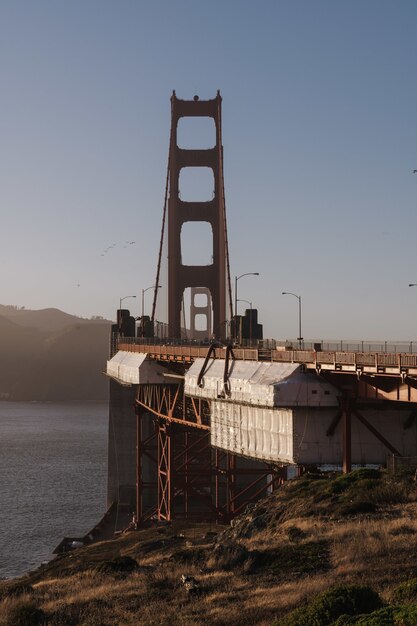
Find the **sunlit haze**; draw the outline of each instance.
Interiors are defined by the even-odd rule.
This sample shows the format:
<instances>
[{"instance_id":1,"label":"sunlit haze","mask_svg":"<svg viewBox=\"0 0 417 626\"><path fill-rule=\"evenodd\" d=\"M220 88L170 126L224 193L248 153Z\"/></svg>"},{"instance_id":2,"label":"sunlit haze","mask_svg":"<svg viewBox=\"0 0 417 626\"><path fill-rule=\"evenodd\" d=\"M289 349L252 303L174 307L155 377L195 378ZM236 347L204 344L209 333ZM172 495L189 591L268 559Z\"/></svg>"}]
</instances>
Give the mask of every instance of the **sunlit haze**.
<instances>
[{"instance_id":1,"label":"sunlit haze","mask_svg":"<svg viewBox=\"0 0 417 626\"><path fill-rule=\"evenodd\" d=\"M297 337L297 301L281 293L286 290L302 296L304 338L417 340L417 287L407 287L417 281L417 135L417 2L358 1L213 0L209 3L187 0L126 1L88 0L25 2L21 0L3 0L0 5L0 71L2 78L0 108L1 304L37 309L52 307L83 317L99 315L113 320L121 297L137 294L124 304L139 316L142 290L154 284L163 206L170 126L170 97L174 88L179 98L214 98L219 88L223 99L223 134L226 200L232 276L259 271L239 281L239 296L257 307L265 337L290 338ZM193 130L184 128L184 141L192 143ZM205 250L202 241L188 251ZM148 290L144 307L150 308L151 294Z\"/></svg>"}]
</instances>

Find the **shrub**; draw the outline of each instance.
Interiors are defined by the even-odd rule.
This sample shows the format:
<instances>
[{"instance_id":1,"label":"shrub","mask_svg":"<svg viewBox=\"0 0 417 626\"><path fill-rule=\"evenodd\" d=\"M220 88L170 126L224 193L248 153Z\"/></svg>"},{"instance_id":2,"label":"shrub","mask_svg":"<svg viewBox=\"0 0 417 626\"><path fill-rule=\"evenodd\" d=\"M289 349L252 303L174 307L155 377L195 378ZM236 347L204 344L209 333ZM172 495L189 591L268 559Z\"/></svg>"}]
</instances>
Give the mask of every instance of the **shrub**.
<instances>
[{"instance_id":1,"label":"shrub","mask_svg":"<svg viewBox=\"0 0 417 626\"><path fill-rule=\"evenodd\" d=\"M287 533L289 541L296 543L306 538L307 537L307 533L298 527L296 526L291 526L287 528Z\"/></svg>"},{"instance_id":2,"label":"shrub","mask_svg":"<svg viewBox=\"0 0 417 626\"><path fill-rule=\"evenodd\" d=\"M196 564L205 559L207 554L207 550L203 548L183 548L185 549L180 549L173 552L170 558L176 563L187 564Z\"/></svg>"},{"instance_id":3,"label":"shrub","mask_svg":"<svg viewBox=\"0 0 417 626\"><path fill-rule=\"evenodd\" d=\"M324 571L329 568L329 548L327 541L311 541L309 542L284 545L270 553L267 563L270 569L274 574L288 576L292 574L301 575Z\"/></svg>"},{"instance_id":4,"label":"shrub","mask_svg":"<svg viewBox=\"0 0 417 626\"><path fill-rule=\"evenodd\" d=\"M370 613L382 607L382 602L378 594L369 587L356 585L342 585L333 588L315 597L307 606L297 609L282 619L276 622L274 626L330 626L341 616L346 620L345 616L353 616L365 613Z\"/></svg>"},{"instance_id":5,"label":"shrub","mask_svg":"<svg viewBox=\"0 0 417 626\"><path fill-rule=\"evenodd\" d=\"M408 535L412 535L416 533L416 529L413 527L406 524L403 524L395 528L389 530L389 534L395 536Z\"/></svg>"},{"instance_id":6,"label":"shrub","mask_svg":"<svg viewBox=\"0 0 417 626\"><path fill-rule=\"evenodd\" d=\"M241 568L250 557L250 553L243 545L236 543L229 543L227 544L217 544L213 551L213 557L216 567L222 570L228 571L240 566Z\"/></svg>"},{"instance_id":7,"label":"shrub","mask_svg":"<svg viewBox=\"0 0 417 626\"><path fill-rule=\"evenodd\" d=\"M339 507L338 515L345 516L360 514L373 513L376 511L376 505L372 502L366 500L362 500L358 499L348 503L345 503Z\"/></svg>"},{"instance_id":8,"label":"shrub","mask_svg":"<svg viewBox=\"0 0 417 626\"><path fill-rule=\"evenodd\" d=\"M327 485L327 480L323 477L317 477L303 476L287 483L285 491L283 495L284 499L289 500L299 496L315 494Z\"/></svg>"},{"instance_id":9,"label":"shrub","mask_svg":"<svg viewBox=\"0 0 417 626\"><path fill-rule=\"evenodd\" d=\"M393 621L394 626L417 626L417 605L411 605L409 606L392 607ZM383 626L383 622L375 622L375 624L369 624L369 626ZM366 626L364 621L361 626Z\"/></svg>"},{"instance_id":10,"label":"shrub","mask_svg":"<svg viewBox=\"0 0 417 626\"><path fill-rule=\"evenodd\" d=\"M4 626L37 626L45 623L46 619L46 616L43 610L38 607L36 603L31 600L22 600L17 602L9 608Z\"/></svg>"},{"instance_id":11,"label":"shrub","mask_svg":"<svg viewBox=\"0 0 417 626\"><path fill-rule=\"evenodd\" d=\"M103 562L98 565L95 570L97 573L112 574L128 574L133 572L138 569L138 564L136 560L128 556L121 556L115 558L112 560Z\"/></svg>"},{"instance_id":12,"label":"shrub","mask_svg":"<svg viewBox=\"0 0 417 626\"><path fill-rule=\"evenodd\" d=\"M381 478L381 474L378 470L371 468L361 468L340 476L331 482L328 488L329 492L335 494L339 494L345 492L353 486L357 487L358 482L362 483L364 490L368 490L375 486L375 482Z\"/></svg>"},{"instance_id":13,"label":"shrub","mask_svg":"<svg viewBox=\"0 0 417 626\"><path fill-rule=\"evenodd\" d=\"M160 576L152 575L145 579L146 591L143 597L143 602L163 601L167 601L171 598L175 584L173 580L165 576Z\"/></svg>"},{"instance_id":14,"label":"shrub","mask_svg":"<svg viewBox=\"0 0 417 626\"><path fill-rule=\"evenodd\" d=\"M405 502L408 500L409 494L408 489L406 484L391 480L386 480L375 486L370 495L373 502L377 504L395 504Z\"/></svg>"},{"instance_id":15,"label":"shrub","mask_svg":"<svg viewBox=\"0 0 417 626\"><path fill-rule=\"evenodd\" d=\"M258 568L262 565L263 561L263 555L259 550L254 550L249 552L247 559L243 562L243 574L253 574L257 572Z\"/></svg>"},{"instance_id":16,"label":"shrub","mask_svg":"<svg viewBox=\"0 0 417 626\"><path fill-rule=\"evenodd\" d=\"M417 606L413 605L410 606L386 607L367 615L352 617L345 615L338 618L331 626L417 626Z\"/></svg>"},{"instance_id":17,"label":"shrub","mask_svg":"<svg viewBox=\"0 0 417 626\"><path fill-rule=\"evenodd\" d=\"M337 498L334 509L336 514L343 516L367 513L373 513L377 510L378 505L395 504L401 503L408 500L408 488L404 483L400 483L388 477L382 480L379 471L368 468L362 468L344 476L340 476L329 485L328 492ZM379 475L379 479L374 477Z\"/></svg>"},{"instance_id":18,"label":"shrub","mask_svg":"<svg viewBox=\"0 0 417 626\"><path fill-rule=\"evenodd\" d=\"M48 624L55 626L79 626L83 623L82 620L82 607L78 604L66 604L62 606L58 606L53 610L49 616Z\"/></svg>"},{"instance_id":19,"label":"shrub","mask_svg":"<svg viewBox=\"0 0 417 626\"><path fill-rule=\"evenodd\" d=\"M6 584L0 588L0 599L7 597L16 597L20 595L33 593L33 589L31 585L27 583L19 581L20 582L15 582L11 582Z\"/></svg>"},{"instance_id":20,"label":"shrub","mask_svg":"<svg viewBox=\"0 0 417 626\"><path fill-rule=\"evenodd\" d=\"M409 603L417 601L417 578L414 578L402 583L395 588L391 593L391 602L401 604L404 603Z\"/></svg>"},{"instance_id":21,"label":"shrub","mask_svg":"<svg viewBox=\"0 0 417 626\"><path fill-rule=\"evenodd\" d=\"M380 469L366 467L362 467L353 471L349 474L352 478L355 481L369 479L380 479L382 475Z\"/></svg>"}]
</instances>

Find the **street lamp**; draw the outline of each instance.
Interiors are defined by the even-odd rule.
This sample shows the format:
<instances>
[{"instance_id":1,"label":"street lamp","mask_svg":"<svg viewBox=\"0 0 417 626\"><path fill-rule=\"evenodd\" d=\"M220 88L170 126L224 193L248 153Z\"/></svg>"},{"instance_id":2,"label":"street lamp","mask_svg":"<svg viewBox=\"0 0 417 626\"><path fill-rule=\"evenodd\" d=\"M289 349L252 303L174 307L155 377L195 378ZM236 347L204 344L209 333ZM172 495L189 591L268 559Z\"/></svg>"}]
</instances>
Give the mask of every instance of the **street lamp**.
<instances>
[{"instance_id":1,"label":"street lamp","mask_svg":"<svg viewBox=\"0 0 417 626\"><path fill-rule=\"evenodd\" d=\"M132 296L127 296L120 298L120 302L119 309L122 309L122 301L128 298L136 298L136 295L130 295Z\"/></svg>"},{"instance_id":2,"label":"street lamp","mask_svg":"<svg viewBox=\"0 0 417 626\"><path fill-rule=\"evenodd\" d=\"M160 285L155 286L153 285L147 288L143 289L142 290L142 328L143 326L144 308L144 293L151 289L161 288L161 285Z\"/></svg>"},{"instance_id":3,"label":"street lamp","mask_svg":"<svg viewBox=\"0 0 417 626\"><path fill-rule=\"evenodd\" d=\"M234 306L235 314L235 338L237 341L237 304L238 300L237 293L237 284L239 279L245 276L251 275L258 276L259 276L259 272L248 272L250 273L245 273L241 275L235 277L235 308Z\"/></svg>"},{"instance_id":4,"label":"street lamp","mask_svg":"<svg viewBox=\"0 0 417 626\"><path fill-rule=\"evenodd\" d=\"M417 283L410 283L408 286L410 287L417 286ZM410 353L412 353L412 346L413 342L411 340L410 345ZM417 172L415 169L414 173L416 173Z\"/></svg>"},{"instance_id":5,"label":"street lamp","mask_svg":"<svg viewBox=\"0 0 417 626\"><path fill-rule=\"evenodd\" d=\"M238 299L237 302L243 302L250 305L250 315L249 332L250 338L249 336L250 345L252 345L252 302L242 299Z\"/></svg>"},{"instance_id":6,"label":"street lamp","mask_svg":"<svg viewBox=\"0 0 417 626\"><path fill-rule=\"evenodd\" d=\"M299 349L303 348L302 347L302 342L303 340L301 328L301 296L293 293L291 292L282 292L282 295L291 295L298 299L299 307L299 336L297 339L299 343Z\"/></svg>"}]
</instances>

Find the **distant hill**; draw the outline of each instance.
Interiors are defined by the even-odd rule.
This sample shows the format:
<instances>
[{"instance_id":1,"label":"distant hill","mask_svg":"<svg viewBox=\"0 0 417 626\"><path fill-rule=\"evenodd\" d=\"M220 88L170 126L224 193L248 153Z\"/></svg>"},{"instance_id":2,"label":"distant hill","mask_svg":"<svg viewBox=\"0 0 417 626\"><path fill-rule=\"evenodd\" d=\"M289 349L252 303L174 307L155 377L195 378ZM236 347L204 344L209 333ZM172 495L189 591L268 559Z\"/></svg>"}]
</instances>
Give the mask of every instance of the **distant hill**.
<instances>
[{"instance_id":1,"label":"distant hill","mask_svg":"<svg viewBox=\"0 0 417 626\"><path fill-rule=\"evenodd\" d=\"M18 325L28 327L35 328L38 330L46 332L53 332L75 324L88 324L100 322L110 322L107 320L90 320L72 315L55 308L50 308L38 310L32 310L10 306L0 305L0 316L4 317Z\"/></svg>"},{"instance_id":2,"label":"distant hill","mask_svg":"<svg viewBox=\"0 0 417 626\"><path fill-rule=\"evenodd\" d=\"M108 384L103 372L108 355L111 322L106 320L88 320L67 314L57 309L47 309L36 311L0 306L0 344L1 348L0 371L0 399L69 402L106 402Z\"/></svg>"}]
</instances>

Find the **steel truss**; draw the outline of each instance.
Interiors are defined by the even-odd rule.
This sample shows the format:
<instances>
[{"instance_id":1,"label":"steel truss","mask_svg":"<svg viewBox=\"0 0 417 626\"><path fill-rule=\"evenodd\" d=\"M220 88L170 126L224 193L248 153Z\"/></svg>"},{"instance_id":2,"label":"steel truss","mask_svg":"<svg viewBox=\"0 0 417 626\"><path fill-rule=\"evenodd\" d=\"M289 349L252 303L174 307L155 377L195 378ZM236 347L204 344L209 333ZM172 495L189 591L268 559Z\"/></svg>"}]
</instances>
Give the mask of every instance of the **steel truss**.
<instances>
[{"instance_id":1,"label":"steel truss","mask_svg":"<svg viewBox=\"0 0 417 626\"><path fill-rule=\"evenodd\" d=\"M343 473L349 473L352 468L352 418L354 417L377 439L385 446L390 453L396 456L401 457L400 453L389 440L370 423L359 410L357 404L359 397L359 388L358 381L342 379L342 384L337 384L336 380L325 376L328 381L340 391L339 402L339 408L327 429L326 436L332 437L339 424L341 425L342 439L342 467ZM386 383L382 382L377 383L381 387L386 384L386 388L390 388L395 381L386 381ZM414 418L412 412L408 419L409 425L405 422L404 429L410 426Z\"/></svg>"},{"instance_id":2,"label":"steel truss","mask_svg":"<svg viewBox=\"0 0 417 626\"><path fill-rule=\"evenodd\" d=\"M182 383L165 385L139 385L136 400L137 430L137 470L136 511L139 524L152 519L167 521L180 518L207 521L228 522L236 515L242 512L249 503L274 490L286 480L286 468L243 458L223 450L211 447L209 429L210 405L207 400L191 398L184 395Z\"/></svg>"}]
</instances>

